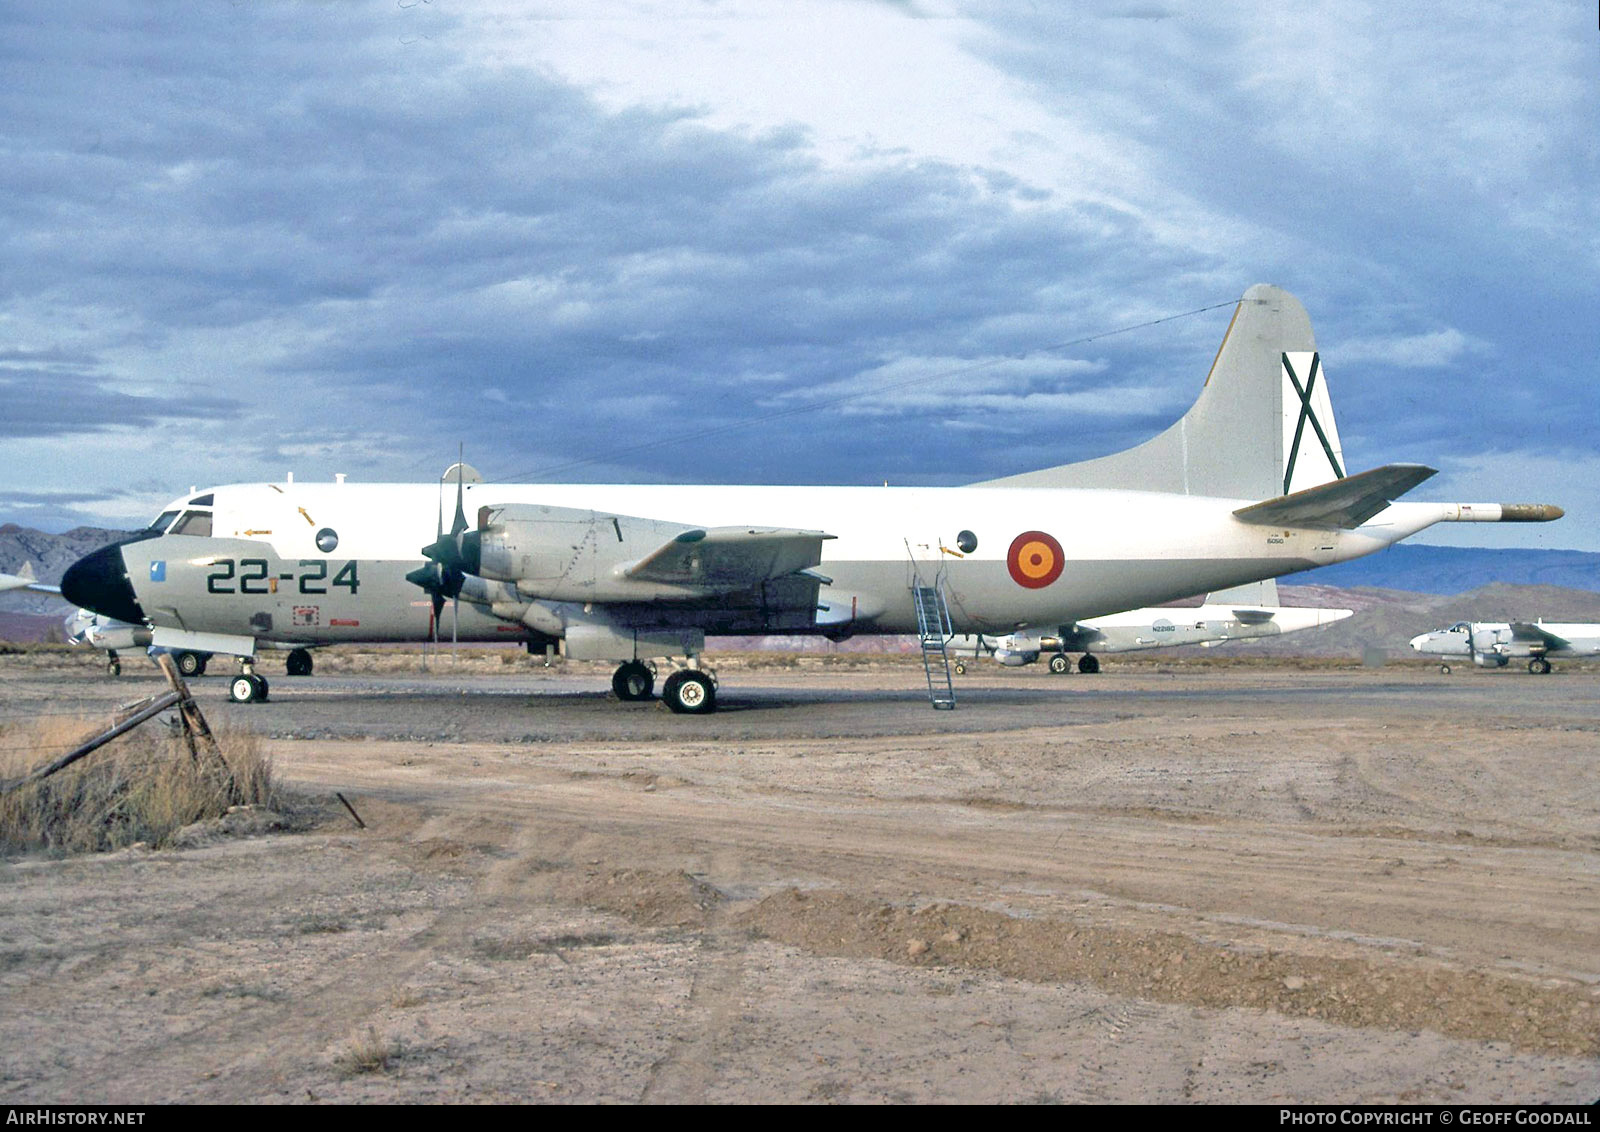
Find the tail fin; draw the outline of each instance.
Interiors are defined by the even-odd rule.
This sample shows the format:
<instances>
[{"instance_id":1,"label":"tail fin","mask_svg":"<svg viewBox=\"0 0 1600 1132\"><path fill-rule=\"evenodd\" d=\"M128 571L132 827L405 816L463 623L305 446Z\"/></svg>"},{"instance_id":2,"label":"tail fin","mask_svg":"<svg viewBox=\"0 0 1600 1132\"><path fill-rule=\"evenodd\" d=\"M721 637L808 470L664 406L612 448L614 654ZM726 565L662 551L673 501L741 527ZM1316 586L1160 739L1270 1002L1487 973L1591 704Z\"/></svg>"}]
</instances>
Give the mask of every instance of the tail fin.
<instances>
[{"instance_id":1,"label":"tail fin","mask_svg":"<svg viewBox=\"0 0 1600 1132\"><path fill-rule=\"evenodd\" d=\"M1277 287L1256 284L1241 298L1198 400L1176 424L1144 444L1108 456L985 482L982 486L1115 488L1262 500L1344 478L1344 461L1326 383L1307 312L1295 297Z\"/></svg>"}]
</instances>

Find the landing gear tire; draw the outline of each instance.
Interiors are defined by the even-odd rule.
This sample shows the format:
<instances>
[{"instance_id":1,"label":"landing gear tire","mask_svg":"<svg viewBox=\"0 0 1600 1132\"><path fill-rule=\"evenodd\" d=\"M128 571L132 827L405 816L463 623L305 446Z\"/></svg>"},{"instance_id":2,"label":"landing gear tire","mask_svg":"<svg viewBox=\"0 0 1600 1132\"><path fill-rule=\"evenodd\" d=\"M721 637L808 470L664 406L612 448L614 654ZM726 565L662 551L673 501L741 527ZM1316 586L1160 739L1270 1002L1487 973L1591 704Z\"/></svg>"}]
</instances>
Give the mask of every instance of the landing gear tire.
<instances>
[{"instance_id":1,"label":"landing gear tire","mask_svg":"<svg viewBox=\"0 0 1600 1132\"><path fill-rule=\"evenodd\" d=\"M686 714L707 714L713 712L716 706L716 692L715 683L708 673L692 669L683 669L671 674L664 683L662 690L662 700L672 712Z\"/></svg>"},{"instance_id":2,"label":"landing gear tire","mask_svg":"<svg viewBox=\"0 0 1600 1132\"><path fill-rule=\"evenodd\" d=\"M188 651L179 651L174 656L174 661L180 675L186 678L194 678L203 676L206 668L206 659L199 654Z\"/></svg>"},{"instance_id":3,"label":"landing gear tire","mask_svg":"<svg viewBox=\"0 0 1600 1132\"><path fill-rule=\"evenodd\" d=\"M107 672L109 676L115 677L119 677L121 673L120 659L113 657L107 660Z\"/></svg>"},{"instance_id":4,"label":"landing gear tire","mask_svg":"<svg viewBox=\"0 0 1600 1132\"><path fill-rule=\"evenodd\" d=\"M1439 672L1444 675L1450 674L1452 670L1450 665L1446 664L1439 664Z\"/></svg>"},{"instance_id":5,"label":"landing gear tire","mask_svg":"<svg viewBox=\"0 0 1600 1132\"><path fill-rule=\"evenodd\" d=\"M966 672L966 666L964 662L956 661L953 667L954 673L957 675L964 675Z\"/></svg>"},{"instance_id":6,"label":"landing gear tire","mask_svg":"<svg viewBox=\"0 0 1600 1132\"><path fill-rule=\"evenodd\" d=\"M1533 658L1528 663L1528 670L1531 674L1542 675L1551 673L1552 667L1548 661L1543 658Z\"/></svg>"},{"instance_id":7,"label":"landing gear tire","mask_svg":"<svg viewBox=\"0 0 1600 1132\"><path fill-rule=\"evenodd\" d=\"M1100 670L1100 664L1097 658L1093 654L1086 653L1080 657L1078 664L1078 671L1083 674L1097 674Z\"/></svg>"},{"instance_id":8,"label":"landing gear tire","mask_svg":"<svg viewBox=\"0 0 1600 1132\"><path fill-rule=\"evenodd\" d=\"M625 702L633 702L647 700L652 697L654 685L654 674L648 666L638 661L631 661L623 664L614 673L612 681L612 689L618 699Z\"/></svg>"},{"instance_id":9,"label":"landing gear tire","mask_svg":"<svg viewBox=\"0 0 1600 1132\"><path fill-rule=\"evenodd\" d=\"M286 659L286 672L289 677L311 676L314 667L312 655L307 649L295 649L290 651Z\"/></svg>"},{"instance_id":10,"label":"landing gear tire","mask_svg":"<svg viewBox=\"0 0 1600 1132\"><path fill-rule=\"evenodd\" d=\"M1049 669L1053 674L1060 675L1068 674L1071 670L1071 660L1065 655L1058 654L1052 656L1049 661Z\"/></svg>"},{"instance_id":11,"label":"landing gear tire","mask_svg":"<svg viewBox=\"0 0 1600 1132\"><path fill-rule=\"evenodd\" d=\"M231 679L229 687L229 698L236 703L265 702L268 698L268 683L264 678L253 674L242 674Z\"/></svg>"}]
</instances>

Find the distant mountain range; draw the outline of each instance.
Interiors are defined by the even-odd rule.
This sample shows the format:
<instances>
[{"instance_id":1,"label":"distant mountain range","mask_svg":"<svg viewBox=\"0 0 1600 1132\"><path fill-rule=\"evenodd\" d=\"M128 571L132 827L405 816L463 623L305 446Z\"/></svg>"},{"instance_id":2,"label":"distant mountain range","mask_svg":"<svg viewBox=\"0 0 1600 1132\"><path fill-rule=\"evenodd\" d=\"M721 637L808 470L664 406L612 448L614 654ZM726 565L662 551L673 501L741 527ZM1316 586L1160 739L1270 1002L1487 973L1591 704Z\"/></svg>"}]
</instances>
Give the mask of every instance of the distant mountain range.
<instances>
[{"instance_id":1,"label":"distant mountain range","mask_svg":"<svg viewBox=\"0 0 1600 1132\"><path fill-rule=\"evenodd\" d=\"M1364 558L1293 576L1285 581L1347 588L1368 586L1430 594L1457 594L1498 583L1517 585L1540 585L1600 591L1600 553L1570 550L1496 549L1400 544Z\"/></svg>"},{"instance_id":2,"label":"distant mountain range","mask_svg":"<svg viewBox=\"0 0 1600 1132\"><path fill-rule=\"evenodd\" d=\"M11 523L0 525L0 573L24 574L24 567L30 567L39 583L58 584L65 570L83 556L110 543L130 536L131 532L80 526L61 534L51 534ZM0 612L57 615L67 609L66 604L54 596L23 592L0 595Z\"/></svg>"}]
</instances>

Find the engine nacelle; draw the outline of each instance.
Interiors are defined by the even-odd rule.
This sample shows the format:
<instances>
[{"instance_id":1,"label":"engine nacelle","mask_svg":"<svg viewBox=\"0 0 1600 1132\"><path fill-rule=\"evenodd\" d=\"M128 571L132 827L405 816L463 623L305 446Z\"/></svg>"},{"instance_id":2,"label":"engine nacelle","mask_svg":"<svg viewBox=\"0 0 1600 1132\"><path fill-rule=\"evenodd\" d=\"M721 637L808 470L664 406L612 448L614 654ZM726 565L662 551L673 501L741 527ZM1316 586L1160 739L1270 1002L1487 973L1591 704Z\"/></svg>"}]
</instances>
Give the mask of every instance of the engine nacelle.
<instances>
[{"instance_id":1,"label":"engine nacelle","mask_svg":"<svg viewBox=\"0 0 1600 1132\"><path fill-rule=\"evenodd\" d=\"M1473 631L1471 639L1472 648L1478 653L1492 653L1502 650L1509 639L1509 633L1501 630L1491 629L1480 629Z\"/></svg>"},{"instance_id":2,"label":"engine nacelle","mask_svg":"<svg viewBox=\"0 0 1600 1132\"><path fill-rule=\"evenodd\" d=\"M537 505L511 505L485 509L478 529L463 536L463 569L484 579L512 584L525 599L538 598L561 601L615 601L691 597L703 591L697 586L636 582L620 575L620 569L685 532L685 524L603 514L589 510Z\"/></svg>"}]
</instances>

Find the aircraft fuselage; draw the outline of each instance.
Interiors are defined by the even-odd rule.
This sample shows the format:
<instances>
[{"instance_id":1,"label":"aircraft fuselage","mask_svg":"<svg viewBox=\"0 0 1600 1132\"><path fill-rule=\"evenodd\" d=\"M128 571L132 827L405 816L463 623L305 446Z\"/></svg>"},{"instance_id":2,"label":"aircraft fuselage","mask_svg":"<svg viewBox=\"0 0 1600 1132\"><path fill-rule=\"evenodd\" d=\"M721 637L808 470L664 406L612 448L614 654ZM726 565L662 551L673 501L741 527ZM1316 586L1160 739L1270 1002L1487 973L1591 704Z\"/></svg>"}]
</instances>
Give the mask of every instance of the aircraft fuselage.
<instances>
[{"instance_id":1,"label":"aircraft fuselage","mask_svg":"<svg viewBox=\"0 0 1600 1132\"><path fill-rule=\"evenodd\" d=\"M458 635L464 640L506 640L598 615L638 630L689 625L708 633L793 632L912 632L917 628L910 587L915 576L943 581L955 632L1008 632L1021 626L1053 626L1358 557L1443 518L1442 505L1396 503L1357 530L1269 528L1240 521L1231 512L1254 501L1135 491L1068 489L465 484L462 490L464 513L516 503L592 511L591 531L574 531L571 553L581 559L586 538L604 541L612 516L639 516L697 526L779 526L824 531L817 616L808 624L767 624L762 610L709 601L687 607L668 601L585 603L583 574L569 571L556 601L540 591L555 583L471 581L460 607ZM442 490L435 484L239 484L211 490L206 508L179 499L171 530L186 529L186 514L210 512L209 534L168 533L115 547L139 612L153 628L299 645L426 638L432 616L431 599L405 576L424 562L419 549L437 537Z\"/></svg>"}]
</instances>

